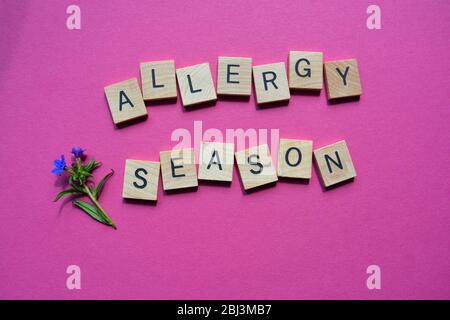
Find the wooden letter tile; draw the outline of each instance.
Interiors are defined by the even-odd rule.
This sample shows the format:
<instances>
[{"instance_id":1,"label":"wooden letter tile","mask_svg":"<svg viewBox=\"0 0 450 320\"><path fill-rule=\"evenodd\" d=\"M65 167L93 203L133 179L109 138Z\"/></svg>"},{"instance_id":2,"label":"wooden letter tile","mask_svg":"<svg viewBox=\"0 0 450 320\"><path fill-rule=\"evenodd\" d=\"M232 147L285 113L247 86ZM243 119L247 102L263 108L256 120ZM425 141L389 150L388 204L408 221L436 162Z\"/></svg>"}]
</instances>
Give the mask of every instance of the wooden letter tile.
<instances>
[{"instance_id":1,"label":"wooden letter tile","mask_svg":"<svg viewBox=\"0 0 450 320\"><path fill-rule=\"evenodd\" d=\"M251 92L252 58L228 57L219 57L218 62L217 89L217 93L223 95L251 96Z\"/></svg>"},{"instance_id":2,"label":"wooden letter tile","mask_svg":"<svg viewBox=\"0 0 450 320\"><path fill-rule=\"evenodd\" d=\"M215 101L217 99L209 63L205 63L178 69L176 71L177 78L183 105L188 106L211 101Z\"/></svg>"},{"instance_id":3,"label":"wooden letter tile","mask_svg":"<svg viewBox=\"0 0 450 320\"><path fill-rule=\"evenodd\" d=\"M356 177L356 173L352 161L346 142L343 140L333 144L314 150L314 155L324 186L327 187L331 186L343 181Z\"/></svg>"},{"instance_id":4,"label":"wooden letter tile","mask_svg":"<svg viewBox=\"0 0 450 320\"><path fill-rule=\"evenodd\" d=\"M156 201L157 199L158 188L160 168L160 162L154 162L138 160L126 160L123 189L123 198L131 199L148 200Z\"/></svg>"},{"instance_id":5,"label":"wooden letter tile","mask_svg":"<svg viewBox=\"0 0 450 320\"><path fill-rule=\"evenodd\" d=\"M295 51L290 51L289 56L289 87L293 89L314 90L321 90L323 87L323 52L317 52Z\"/></svg>"},{"instance_id":6,"label":"wooden letter tile","mask_svg":"<svg viewBox=\"0 0 450 320\"><path fill-rule=\"evenodd\" d=\"M160 152L160 156L162 176L163 186L164 190L182 189L183 188L197 187L198 185L194 152L193 149L187 149L182 149Z\"/></svg>"},{"instance_id":7,"label":"wooden letter tile","mask_svg":"<svg viewBox=\"0 0 450 320\"><path fill-rule=\"evenodd\" d=\"M235 153L236 159L243 185L245 190L247 190L267 184L275 182L278 180L275 168L274 168L268 145L261 145L252 148L240 151Z\"/></svg>"},{"instance_id":8,"label":"wooden letter tile","mask_svg":"<svg viewBox=\"0 0 450 320\"><path fill-rule=\"evenodd\" d=\"M278 158L278 176L281 177L294 178L309 179L311 178L312 164L312 141L306 140L302 140L280 139Z\"/></svg>"},{"instance_id":9,"label":"wooden letter tile","mask_svg":"<svg viewBox=\"0 0 450 320\"><path fill-rule=\"evenodd\" d=\"M122 82L110 85L104 88L110 110L112 115L113 121L116 124L120 124L133 119L147 116L147 110L142 97L136 77Z\"/></svg>"},{"instance_id":10,"label":"wooden letter tile","mask_svg":"<svg viewBox=\"0 0 450 320\"><path fill-rule=\"evenodd\" d=\"M202 142L200 149L199 170L198 179L203 180L221 181L232 182L234 159L234 144L229 143L211 142Z\"/></svg>"},{"instance_id":11,"label":"wooden letter tile","mask_svg":"<svg viewBox=\"0 0 450 320\"><path fill-rule=\"evenodd\" d=\"M325 75L327 87L328 100L334 99L360 96L362 92L357 60L355 59L348 60L332 61L325 63Z\"/></svg>"},{"instance_id":12,"label":"wooden letter tile","mask_svg":"<svg viewBox=\"0 0 450 320\"><path fill-rule=\"evenodd\" d=\"M140 64L141 77L143 94L143 99L148 101L177 98L177 93L175 71L175 62L172 60L166 60L164 61L145 62Z\"/></svg>"},{"instance_id":13,"label":"wooden letter tile","mask_svg":"<svg viewBox=\"0 0 450 320\"><path fill-rule=\"evenodd\" d=\"M257 103L260 104L289 100L290 98L290 94L286 72L285 64L284 62L271 64L261 65L253 67L253 73L256 96Z\"/></svg>"}]
</instances>

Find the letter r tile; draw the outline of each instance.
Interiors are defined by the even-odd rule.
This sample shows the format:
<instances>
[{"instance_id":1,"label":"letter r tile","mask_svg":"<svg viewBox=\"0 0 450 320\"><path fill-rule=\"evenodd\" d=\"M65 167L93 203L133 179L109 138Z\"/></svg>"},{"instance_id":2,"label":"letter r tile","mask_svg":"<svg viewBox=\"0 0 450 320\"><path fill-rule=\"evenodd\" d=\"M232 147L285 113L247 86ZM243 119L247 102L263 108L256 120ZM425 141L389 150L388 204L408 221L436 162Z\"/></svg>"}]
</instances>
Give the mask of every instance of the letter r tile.
<instances>
[{"instance_id":1,"label":"letter r tile","mask_svg":"<svg viewBox=\"0 0 450 320\"><path fill-rule=\"evenodd\" d=\"M256 97L257 104L271 103L281 101L285 101L290 99L290 94L286 70L284 62L254 66L253 69L253 74Z\"/></svg>"}]
</instances>

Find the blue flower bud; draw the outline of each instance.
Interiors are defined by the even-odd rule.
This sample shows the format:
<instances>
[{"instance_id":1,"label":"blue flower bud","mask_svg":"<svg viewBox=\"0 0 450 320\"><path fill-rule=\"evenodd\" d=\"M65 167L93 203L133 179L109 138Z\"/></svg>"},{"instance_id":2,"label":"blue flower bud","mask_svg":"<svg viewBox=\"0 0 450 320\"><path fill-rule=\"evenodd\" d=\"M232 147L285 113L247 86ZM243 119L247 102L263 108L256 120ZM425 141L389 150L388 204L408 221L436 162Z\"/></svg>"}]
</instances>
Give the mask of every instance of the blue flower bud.
<instances>
[{"instance_id":1,"label":"blue flower bud","mask_svg":"<svg viewBox=\"0 0 450 320\"><path fill-rule=\"evenodd\" d=\"M64 155L61 155L61 159L59 160L54 160L54 165L55 167L51 172L55 174L61 175L63 171L64 171L67 166L66 162L65 161Z\"/></svg>"},{"instance_id":2,"label":"blue flower bud","mask_svg":"<svg viewBox=\"0 0 450 320\"><path fill-rule=\"evenodd\" d=\"M85 149L80 148L82 147L73 147L71 152L75 157L76 158L80 158L84 156L83 152L87 150Z\"/></svg>"}]
</instances>

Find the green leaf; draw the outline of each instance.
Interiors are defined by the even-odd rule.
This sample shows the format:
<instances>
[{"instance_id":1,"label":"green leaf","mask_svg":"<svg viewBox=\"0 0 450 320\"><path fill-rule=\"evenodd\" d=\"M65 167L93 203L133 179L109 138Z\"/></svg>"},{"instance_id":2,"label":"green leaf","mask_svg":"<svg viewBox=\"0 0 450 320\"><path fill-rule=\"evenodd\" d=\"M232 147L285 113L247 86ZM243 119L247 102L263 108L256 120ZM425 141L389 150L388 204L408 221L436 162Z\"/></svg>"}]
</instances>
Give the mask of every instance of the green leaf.
<instances>
[{"instance_id":1,"label":"green leaf","mask_svg":"<svg viewBox=\"0 0 450 320\"><path fill-rule=\"evenodd\" d=\"M96 188L93 194L97 200L102 190L104 185L108 178L109 178L114 174L114 170L111 169L111 172L104 176L99 183Z\"/></svg>"},{"instance_id":2,"label":"green leaf","mask_svg":"<svg viewBox=\"0 0 450 320\"><path fill-rule=\"evenodd\" d=\"M103 164L100 162L95 162L95 164L92 170L93 170L101 166Z\"/></svg>"},{"instance_id":3,"label":"green leaf","mask_svg":"<svg viewBox=\"0 0 450 320\"><path fill-rule=\"evenodd\" d=\"M78 183L74 181L72 176L70 177L69 178L69 183L73 188L74 189L81 193L83 193L83 191L81 187L77 184Z\"/></svg>"},{"instance_id":4,"label":"green leaf","mask_svg":"<svg viewBox=\"0 0 450 320\"><path fill-rule=\"evenodd\" d=\"M101 162L97 162L92 158L89 162L84 168L84 170L85 170L89 173L91 172L100 166L101 166Z\"/></svg>"},{"instance_id":5,"label":"green leaf","mask_svg":"<svg viewBox=\"0 0 450 320\"><path fill-rule=\"evenodd\" d=\"M54 201L55 202L62 198L62 197L72 195L79 195L84 194L78 190L71 188L72 189L68 189L61 192L57 195Z\"/></svg>"},{"instance_id":6,"label":"green leaf","mask_svg":"<svg viewBox=\"0 0 450 320\"><path fill-rule=\"evenodd\" d=\"M81 209L87 213L94 219L104 224L108 225L108 224L98 212L96 208L96 207L89 203L81 200L75 200L74 199L73 204Z\"/></svg>"},{"instance_id":7,"label":"green leaf","mask_svg":"<svg viewBox=\"0 0 450 320\"><path fill-rule=\"evenodd\" d=\"M95 160L92 158L86 166L87 167L85 167L87 171L90 171L94 165L95 164Z\"/></svg>"}]
</instances>

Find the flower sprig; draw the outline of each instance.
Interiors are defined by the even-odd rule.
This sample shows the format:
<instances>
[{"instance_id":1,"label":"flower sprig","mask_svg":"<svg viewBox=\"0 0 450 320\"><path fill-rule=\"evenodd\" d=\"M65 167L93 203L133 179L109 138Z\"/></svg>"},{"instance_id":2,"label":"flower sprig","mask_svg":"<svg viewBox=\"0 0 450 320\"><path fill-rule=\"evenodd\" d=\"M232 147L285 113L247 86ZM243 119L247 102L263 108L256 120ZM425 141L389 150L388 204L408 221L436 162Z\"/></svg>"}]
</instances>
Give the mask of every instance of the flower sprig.
<instances>
[{"instance_id":1,"label":"flower sprig","mask_svg":"<svg viewBox=\"0 0 450 320\"><path fill-rule=\"evenodd\" d=\"M71 152L75 159L74 163L70 166L67 165L64 155L61 155L61 159L54 160L54 168L51 172L60 176L65 171L68 175L68 182L71 187L59 193L54 200L55 202L66 196L71 196L75 198L81 196L88 196L92 203L76 199L73 199L73 204L87 213L94 219L99 222L117 229L114 223L109 217L98 201L101 192L107 180L114 174L113 170L101 179L97 186L95 184L92 180L93 176L92 172L97 168L101 166L101 162L97 162L92 158L86 165L84 161L86 157L84 153L86 150L79 147L74 147Z\"/></svg>"}]
</instances>

